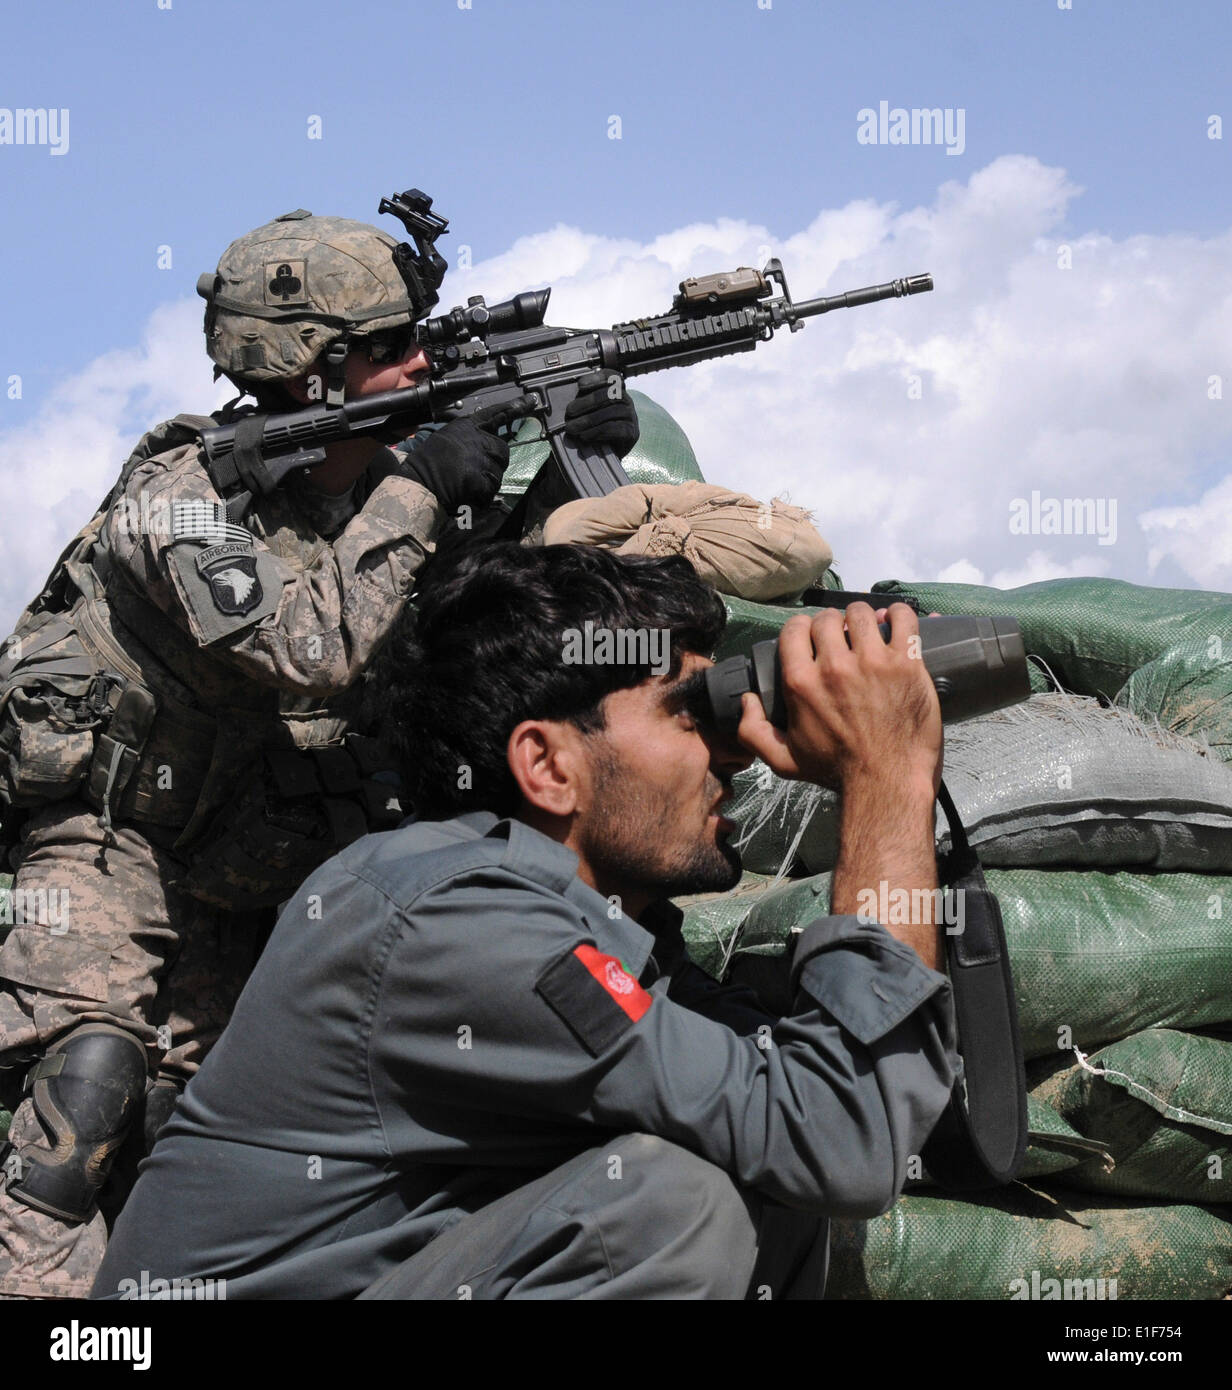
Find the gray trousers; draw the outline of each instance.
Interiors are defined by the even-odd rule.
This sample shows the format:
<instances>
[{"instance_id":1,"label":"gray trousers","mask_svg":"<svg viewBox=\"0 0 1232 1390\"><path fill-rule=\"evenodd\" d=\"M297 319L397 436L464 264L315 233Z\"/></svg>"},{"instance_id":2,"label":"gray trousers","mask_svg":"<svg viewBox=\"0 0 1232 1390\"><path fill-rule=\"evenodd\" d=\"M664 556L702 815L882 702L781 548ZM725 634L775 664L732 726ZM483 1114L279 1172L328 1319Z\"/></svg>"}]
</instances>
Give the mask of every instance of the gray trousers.
<instances>
[{"instance_id":1,"label":"gray trousers","mask_svg":"<svg viewBox=\"0 0 1232 1390\"><path fill-rule=\"evenodd\" d=\"M738 1299L821 1298L826 1268L829 1224L823 1218L786 1209L736 1185L726 1173L689 1151L655 1136L631 1133L585 1153L454 1223L416 1254L358 1295L362 1299Z\"/></svg>"}]
</instances>

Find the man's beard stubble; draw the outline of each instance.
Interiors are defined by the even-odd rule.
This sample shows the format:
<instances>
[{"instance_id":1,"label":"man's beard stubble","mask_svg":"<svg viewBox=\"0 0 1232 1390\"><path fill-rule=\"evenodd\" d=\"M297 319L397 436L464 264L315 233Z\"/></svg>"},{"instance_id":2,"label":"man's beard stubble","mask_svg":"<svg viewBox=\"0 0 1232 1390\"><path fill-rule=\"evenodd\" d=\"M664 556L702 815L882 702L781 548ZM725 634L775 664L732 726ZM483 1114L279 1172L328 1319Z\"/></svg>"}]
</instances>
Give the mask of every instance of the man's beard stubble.
<instances>
[{"instance_id":1,"label":"man's beard stubble","mask_svg":"<svg viewBox=\"0 0 1232 1390\"><path fill-rule=\"evenodd\" d=\"M628 774L607 750L595 747L596 798L603 811L603 819L588 836L584 848L588 862L601 881L625 881L656 899L727 890L738 884L743 869L739 852L725 841L709 842L699 837L690 844L676 847L672 844L676 806L666 795L639 793ZM711 773L705 790L708 800L717 800L725 786Z\"/></svg>"}]
</instances>

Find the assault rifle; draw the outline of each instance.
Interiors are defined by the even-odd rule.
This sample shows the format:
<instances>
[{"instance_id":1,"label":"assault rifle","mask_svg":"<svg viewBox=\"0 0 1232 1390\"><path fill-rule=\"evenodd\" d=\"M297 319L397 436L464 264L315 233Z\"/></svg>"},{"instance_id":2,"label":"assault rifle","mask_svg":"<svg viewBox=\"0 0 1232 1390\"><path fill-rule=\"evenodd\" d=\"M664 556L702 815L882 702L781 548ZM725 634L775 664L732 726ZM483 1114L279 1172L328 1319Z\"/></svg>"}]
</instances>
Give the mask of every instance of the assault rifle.
<instances>
[{"instance_id":1,"label":"assault rifle","mask_svg":"<svg viewBox=\"0 0 1232 1390\"><path fill-rule=\"evenodd\" d=\"M279 414L253 414L202 433L208 470L236 521L254 494L272 492L294 471L321 463L328 443L369 434L396 443L424 423L444 421L526 395L539 402L534 412L545 432L558 475L545 483L567 497L602 496L631 481L610 446L570 445L564 437L566 407L576 394L578 379L597 369L613 369L622 379L751 350L785 325L794 333L804 327L804 320L830 311L933 290L931 275L921 274L832 296L793 303L779 259L775 258L760 272L750 267L683 280L670 309L660 316L621 323L608 330L558 328L543 324L551 288L526 292L489 307L482 296L416 325L416 337L431 362L431 377L420 384L335 405L319 404ZM775 281L782 295L772 298Z\"/></svg>"}]
</instances>

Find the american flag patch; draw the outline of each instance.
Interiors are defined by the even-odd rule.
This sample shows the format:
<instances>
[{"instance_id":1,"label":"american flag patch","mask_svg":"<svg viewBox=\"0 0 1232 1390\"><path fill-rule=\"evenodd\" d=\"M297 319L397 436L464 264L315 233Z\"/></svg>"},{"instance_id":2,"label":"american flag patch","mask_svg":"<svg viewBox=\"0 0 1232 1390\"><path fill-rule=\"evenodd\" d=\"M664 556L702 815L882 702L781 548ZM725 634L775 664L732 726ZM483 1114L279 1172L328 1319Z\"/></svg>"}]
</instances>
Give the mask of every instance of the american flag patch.
<instances>
[{"instance_id":1,"label":"american flag patch","mask_svg":"<svg viewBox=\"0 0 1232 1390\"><path fill-rule=\"evenodd\" d=\"M206 544L233 542L251 545L254 539L252 533L242 527L227 521L225 503L206 499L194 499L187 501L174 501L172 505L172 541L196 540Z\"/></svg>"}]
</instances>

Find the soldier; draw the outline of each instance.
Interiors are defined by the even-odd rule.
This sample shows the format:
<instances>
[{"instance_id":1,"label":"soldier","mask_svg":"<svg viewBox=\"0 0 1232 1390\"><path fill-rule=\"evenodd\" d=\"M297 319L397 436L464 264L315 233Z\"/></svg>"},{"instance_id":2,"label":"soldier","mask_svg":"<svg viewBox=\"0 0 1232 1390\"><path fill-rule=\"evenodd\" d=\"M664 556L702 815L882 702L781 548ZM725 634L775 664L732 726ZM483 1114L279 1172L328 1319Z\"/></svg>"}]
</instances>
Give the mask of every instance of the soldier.
<instances>
[{"instance_id":1,"label":"soldier","mask_svg":"<svg viewBox=\"0 0 1232 1390\"><path fill-rule=\"evenodd\" d=\"M713 1298L821 1296L829 1216L868 1217L889 1209L951 1094L958 1062L938 925L927 920L880 926L859 910L868 883L934 890L933 808L943 751L939 699L911 644L919 623L906 605L891 607L892 643L883 643L869 605L849 606L850 647L835 609L791 619L780 636L788 728L774 729L751 694L735 738L706 718L704 676L727 615L684 558L619 557L597 547L497 545L425 581L414 632L400 624L379 656L379 689L423 818L350 846L313 875L285 908L223 1041L193 1080L144 1167L95 1283L95 1297L355 1298ZM719 984L687 960L675 895L728 890L741 876L724 804L754 752L779 774L842 788L843 818L830 912L807 926L793 949L791 1015L769 1012L749 989ZM667 670L638 642L616 659L575 662L564 653L586 625L597 634L660 635Z\"/></svg>"},{"instance_id":2,"label":"soldier","mask_svg":"<svg viewBox=\"0 0 1232 1390\"><path fill-rule=\"evenodd\" d=\"M65 552L0 658L0 801L14 866L15 923L0 949L0 1073L13 1114L0 1190L0 1297L85 1296L103 1254L108 1221L98 1202L119 1146L144 1152L224 1026L281 902L336 849L400 816L376 743L357 726L361 673L405 604L420 569L454 509L486 507L498 486L509 452L497 431L518 412L514 407L451 422L398 451L368 437L331 444L322 463L230 514L203 458L198 432L237 415L236 402L212 417L179 416L143 437L103 505ZM324 397L330 403L413 384L428 371L413 325L433 307L446 264L432 245L441 219L405 220L415 247L363 223L295 210L235 241L202 282L208 352L220 373L269 411ZM570 425L600 432L625 453L638 434L632 405L613 423L606 389L576 399Z\"/></svg>"}]
</instances>

